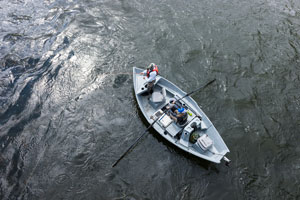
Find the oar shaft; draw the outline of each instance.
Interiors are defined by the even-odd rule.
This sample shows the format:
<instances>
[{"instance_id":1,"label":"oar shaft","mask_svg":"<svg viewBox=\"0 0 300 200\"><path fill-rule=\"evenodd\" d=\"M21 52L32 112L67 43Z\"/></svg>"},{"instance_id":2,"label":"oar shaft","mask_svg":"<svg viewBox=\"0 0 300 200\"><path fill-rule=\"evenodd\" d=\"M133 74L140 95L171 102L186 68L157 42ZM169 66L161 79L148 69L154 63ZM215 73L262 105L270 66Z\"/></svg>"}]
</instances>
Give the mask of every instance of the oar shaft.
<instances>
[{"instance_id":1,"label":"oar shaft","mask_svg":"<svg viewBox=\"0 0 300 200\"><path fill-rule=\"evenodd\" d=\"M121 157L111 166L114 167L115 167L124 156L125 158L125 154L126 156L127 154L138 142L143 136L147 133L148 129L133 143Z\"/></svg>"},{"instance_id":2,"label":"oar shaft","mask_svg":"<svg viewBox=\"0 0 300 200\"><path fill-rule=\"evenodd\" d=\"M188 93L182 97L177 100L177 101L181 100L186 97L189 96L194 93L201 90L202 89L204 89L215 81L217 80L215 79L214 79L209 82L204 86L197 89L193 91Z\"/></svg>"},{"instance_id":3,"label":"oar shaft","mask_svg":"<svg viewBox=\"0 0 300 200\"><path fill-rule=\"evenodd\" d=\"M135 147L135 146L139 141L148 131L156 122L159 118L157 118L144 132L131 146L127 149L125 153L123 153L123 155L111 166L114 167L115 167L124 156L125 158L125 154L126 156L128 152L134 147Z\"/></svg>"}]
</instances>

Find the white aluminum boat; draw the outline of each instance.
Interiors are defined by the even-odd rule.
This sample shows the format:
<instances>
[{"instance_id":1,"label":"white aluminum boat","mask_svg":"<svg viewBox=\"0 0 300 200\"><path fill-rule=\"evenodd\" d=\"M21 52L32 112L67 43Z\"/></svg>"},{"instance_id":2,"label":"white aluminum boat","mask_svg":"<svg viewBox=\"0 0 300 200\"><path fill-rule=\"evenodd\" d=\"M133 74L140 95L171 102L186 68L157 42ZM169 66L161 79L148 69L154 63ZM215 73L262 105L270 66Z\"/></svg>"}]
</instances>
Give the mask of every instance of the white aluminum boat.
<instances>
[{"instance_id":1,"label":"white aluminum boat","mask_svg":"<svg viewBox=\"0 0 300 200\"><path fill-rule=\"evenodd\" d=\"M203 159L216 163L220 163L223 158L226 162L230 162L225 156L229 151L229 150L218 132L210 120L190 96L182 97L187 94L172 83L159 75L157 76L152 95L148 94L145 82L144 76L139 73L144 71L139 68L133 67L133 77L134 89L137 101L140 108L147 121L151 124L156 120L153 127L160 135L176 146L185 151ZM167 107L171 98L177 100L176 103L178 107L182 107L186 109L188 114L187 121L183 124L178 124L173 121L167 113Z\"/></svg>"}]
</instances>

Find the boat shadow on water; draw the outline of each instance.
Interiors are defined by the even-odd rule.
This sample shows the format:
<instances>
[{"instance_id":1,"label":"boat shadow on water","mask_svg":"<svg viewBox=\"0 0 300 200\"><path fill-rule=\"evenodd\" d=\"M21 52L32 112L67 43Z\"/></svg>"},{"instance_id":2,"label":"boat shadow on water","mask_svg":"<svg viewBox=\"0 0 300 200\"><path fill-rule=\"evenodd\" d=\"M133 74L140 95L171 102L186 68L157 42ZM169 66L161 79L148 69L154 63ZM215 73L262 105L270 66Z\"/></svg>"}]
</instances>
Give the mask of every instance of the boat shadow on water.
<instances>
[{"instance_id":1,"label":"boat shadow on water","mask_svg":"<svg viewBox=\"0 0 300 200\"><path fill-rule=\"evenodd\" d=\"M210 171L211 170L217 173L219 173L219 171L217 168L216 164L209 161L207 161L191 154L177 147L173 144L167 141L159 134L157 132L153 127L151 127L148 132L155 138L156 138L159 143L163 143L163 145L167 146L168 149L177 153L181 156L185 157L188 160L192 162L192 163L202 167L203 168ZM132 89L132 93L134 98L134 106L136 107L137 113L139 117L145 126L145 129L150 126L150 125L140 109L136 99L135 96L134 89Z\"/></svg>"}]
</instances>

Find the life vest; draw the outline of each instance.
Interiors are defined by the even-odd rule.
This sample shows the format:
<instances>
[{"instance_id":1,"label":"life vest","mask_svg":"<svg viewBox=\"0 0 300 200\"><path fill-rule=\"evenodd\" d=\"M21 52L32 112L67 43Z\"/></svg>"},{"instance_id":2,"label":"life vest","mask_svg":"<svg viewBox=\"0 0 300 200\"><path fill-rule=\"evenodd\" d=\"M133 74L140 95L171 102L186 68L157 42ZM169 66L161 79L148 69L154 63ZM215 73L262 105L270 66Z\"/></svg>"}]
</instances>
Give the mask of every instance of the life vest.
<instances>
[{"instance_id":1,"label":"life vest","mask_svg":"<svg viewBox=\"0 0 300 200\"><path fill-rule=\"evenodd\" d=\"M154 68L151 72L148 68L147 71L147 78L149 78L150 74L152 71L156 71L156 75L160 74L159 73L157 65L156 64Z\"/></svg>"}]
</instances>

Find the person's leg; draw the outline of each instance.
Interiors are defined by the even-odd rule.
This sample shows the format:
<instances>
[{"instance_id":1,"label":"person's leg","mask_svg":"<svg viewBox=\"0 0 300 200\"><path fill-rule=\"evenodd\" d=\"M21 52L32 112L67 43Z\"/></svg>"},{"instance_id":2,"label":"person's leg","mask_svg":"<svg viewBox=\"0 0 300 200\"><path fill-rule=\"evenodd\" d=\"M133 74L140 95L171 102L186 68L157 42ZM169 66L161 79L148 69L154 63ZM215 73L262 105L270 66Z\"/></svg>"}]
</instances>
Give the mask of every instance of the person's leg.
<instances>
[{"instance_id":1,"label":"person's leg","mask_svg":"<svg viewBox=\"0 0 300 200\"><path fill-rule=\"evenodd\" d=\"M155 81L151 81L153 82L149 82L147 85L147 88L148 94L152 94L153 92L153 88Z\"/></svg>"},{"instance_id":2,"label":"person's leg","mask_svg":"<svg viewBox=\"0 0 300 200\"><path fill-rule=\"evenodd\" d=\"M170 118L175 121L175 124L177 122L177 118L171 115L170 114Z\"/></svg>"}]
</instances>

